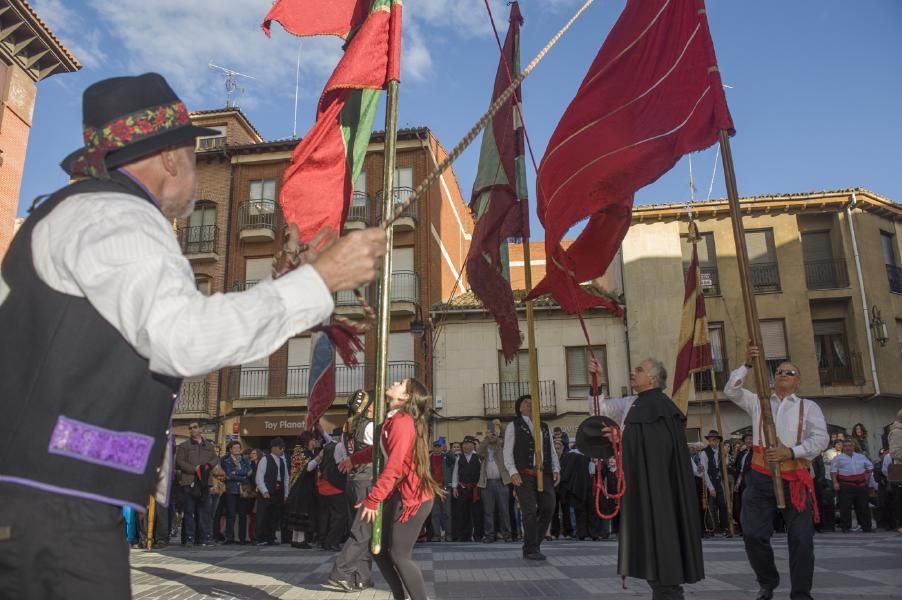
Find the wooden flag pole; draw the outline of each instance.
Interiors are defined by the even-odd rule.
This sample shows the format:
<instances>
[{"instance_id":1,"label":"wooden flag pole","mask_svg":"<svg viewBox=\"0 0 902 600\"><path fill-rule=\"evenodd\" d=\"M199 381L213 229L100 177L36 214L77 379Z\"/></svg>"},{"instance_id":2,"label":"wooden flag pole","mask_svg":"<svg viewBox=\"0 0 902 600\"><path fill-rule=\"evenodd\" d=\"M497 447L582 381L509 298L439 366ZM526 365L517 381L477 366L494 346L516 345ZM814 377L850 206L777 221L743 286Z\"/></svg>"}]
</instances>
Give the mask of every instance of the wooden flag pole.
<instances>
[{"instance_id":1,"label":"wooden flag pole","mask_svg":"<svg viewBox=\"0 0 902 600\"><path fill-rule=\"evenodd\" d=\"M150 494L147 513L146 536L147 536L146 543L147 550L152 550L153 546L155 528L154 527L155 512L156 504L154 496Z\"/></svg>"},{"instance_id":2,"label":"wooden flag pole","mask_svg":"<svg viewBox=\"0 0 902 600\"><path fill-rule=\"evenodd\" d=\"M726 446L722 437L720 447L720 461L722 481L724 485L722 491L725 496L725 506L728 513L728 522L729 532L731 536L735 535L734 526L732 516L732 492L729 482L727 466L727 457ZM714 369L712 367L709 371L714 399L715 415L717 430L723 437L724 430L723 429L719 405L719 399L716 382Z\"/></svg>"},{"instance_id":3,"label":"wooden flag pole","mask_svg":"<svg viewBox=\"0 0 902 600\"><path fill-rule=\"evenodd\" d=\"M751 286L751 277L745 237L728 132L720 129L719 137L724 173L728 196L738 264L739 276L749 340L751 344L761 349L761 336L757 309ZM777 446L777 439L770 400L770 387L765 374L766 365L763 357L760 353L754 359L754 371L757 391L760 404L760 411L765 449L771 449ZM782 509L786 507L780 463L769 463L772 476L775 497L778 508Z\"/></svg>"},{"instance_id":4,"label":"wooden flag pole","mask_svg":"<svg viewBox=\"0 0 902 600\"><path fill-rule=\"evenodd\" d=\"M389 226L385 228L386 238L386 252L383 259L380 283L377 287L375 399L374 397L374 426L377 432L385 418L385 394L387 387L388 351L390 320L390 303L392 268L393 227ZM393 217L394 199L393 181L395 168L399 82L391 79L387 84L386 99L383 185L381 219L386 224ZM380 554L383 522L381 502L377 509L377 515L373 523L371 546L372 554ZM384 458L379 444L374 441L373 468L373 481L376 481L384 466Z\"/></svg>"},{"instance_id":5,"label":"wooden flag pole","mask_svg":"<svg viewBox=\"0 0 902 600\"><path fill-rule=\"evenodd\" d=\"M529 360L531 406L531 419L533 423L533 435L535 450L535 457L537 476L537 491L542 492L544 488L543 459L543 443L541 428L541 407L538 377L537 355L535 344L535 334L533 300L526 300L528 354ZM527 296L532 290L531 263L529 238L524 235L523 242L525 289Z\"/></svg>"}]
</instances>

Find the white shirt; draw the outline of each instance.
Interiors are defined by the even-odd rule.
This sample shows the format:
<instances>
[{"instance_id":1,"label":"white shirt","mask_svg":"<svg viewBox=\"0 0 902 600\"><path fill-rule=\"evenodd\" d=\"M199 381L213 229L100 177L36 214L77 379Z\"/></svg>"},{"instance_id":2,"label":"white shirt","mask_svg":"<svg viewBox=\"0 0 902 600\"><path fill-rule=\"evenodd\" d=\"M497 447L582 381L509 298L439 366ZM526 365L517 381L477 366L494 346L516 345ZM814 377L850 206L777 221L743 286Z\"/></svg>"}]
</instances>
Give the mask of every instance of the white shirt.
<instances>
[{"instance_id":1,"label":"white shirt","mask_svg":"<svg viewBox=\"0 0 902 600\"><path fill-rule=\"evenodd\" d=\"M261 493L269 493L265 483L265 475L267 467L267 463L269 455L265 455L259 460L256 473L255 480L257 487ZM283 473L281 466L284 464L287 471L287 463L284 454L276 462L276 481L281 481ZM283 482L283 491L286 499L289 493L287 482Z\"/></svg>"},{"instance_id":2,"label":"white shirt","mask_svg":"<svg viewBox=\"0 0 902 600\"><path fill-rule=\"evenodd\" d=\"M699 461L704 470L702 476L704 480L705 484L709 491L714 491L715 489L708 473L708 455L705 449L699 450ZM720 472L720 448L715 448L714 457L715 468Z\"/></svg>"},{"instance_id":3,"label":"white shirt","mask_svg":"<svg viewBox=\"0 0 902 600\"><path fill-rule=\"evenodd\" d=\"M784 446L791 448L797 459L813 460L828 446L829 442L825 419L819 406L814 401L799 398L794 393L781 401L773 393L770 398L777 437ZM761 428L760 402L757 395L741 387L748 370L744 365L732 372L724 390L727 397L751 416L753 425L752 432L754 445L764 447L763 440L759 439ZM796 444L799 416L799 409L804 406L804 419L800 444Z\"/></svg>"},{"instance_id":4,"label":"white shirt","mask_svg":"<svg viewBox=\"0 0 902 600\"><path fill-rule=\"evenodd\" d=\"M892 455L888 451L884 456L881 466L881 470L884 476L888 478L888 472L889 468L894 462Z\"/></svg>"},{"instance_id":5,"label":"white shirt","mask_svg":"<svg viewBox=\"0 0 902 600\"><path fill-rule=\"evenodd\" d=\"M503 447L504 463L510 475L518 474L514 458L514 446L516 438L515 422L513 421L506 426ZM560 473L560 464L552 442L551 455L552 473ZM531 433L535 432L529 416L523 415L522 417Z\"/></svg>"},{"instance_id":6,"label":"white shirt","mask_svg":"<svg viewBox=\"0 0 902 600\"><path fill-rule=\"evenodd\" d=\"M122 192L72 195L34 227L32 242L35 269L40 279L55 291L84 298L150 363L150 370L166 375L187 377L202 375L226 366L241 364L268 356L278 349L287 339L327 319L333 310L333 297L312 266L304 266L274 281L265 281L244 292L206 296L198 291L189 261L182 254L170 222L150 203Z\"/></svg>"},{"instance_id":7,"label":"white shirt","mask_svg":"<svg viewBox=\"0 0 902 600\"><path fill-rule=\"evenodd\" d=\"M854 452L851 457L843 453L839 454L832 460L832 472L844 476L860 475L864 473L873 471L873 465L869 459L862 454Z\"/></svg>"}]
</instances>

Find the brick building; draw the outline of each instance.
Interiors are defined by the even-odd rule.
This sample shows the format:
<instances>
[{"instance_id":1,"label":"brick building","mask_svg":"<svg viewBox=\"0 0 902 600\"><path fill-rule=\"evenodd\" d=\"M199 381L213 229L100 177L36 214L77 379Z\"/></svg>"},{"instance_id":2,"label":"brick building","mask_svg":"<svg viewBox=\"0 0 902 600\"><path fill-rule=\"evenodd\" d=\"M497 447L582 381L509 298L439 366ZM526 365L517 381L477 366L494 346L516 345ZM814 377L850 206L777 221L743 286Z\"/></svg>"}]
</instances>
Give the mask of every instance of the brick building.
<instances>
[{"instance_id":1,"label":"brick building","mask_svg":"<svg viewBox=\"0 0 902 600\"><path fill-rule=\"evenodd\" d=\"M80 63L62 44L25 0L0 0L0 258L4 255L13 236L21 183L36 97L38 82L54 74L72 72L81 69Z\"/></svg>"}]
</instances>

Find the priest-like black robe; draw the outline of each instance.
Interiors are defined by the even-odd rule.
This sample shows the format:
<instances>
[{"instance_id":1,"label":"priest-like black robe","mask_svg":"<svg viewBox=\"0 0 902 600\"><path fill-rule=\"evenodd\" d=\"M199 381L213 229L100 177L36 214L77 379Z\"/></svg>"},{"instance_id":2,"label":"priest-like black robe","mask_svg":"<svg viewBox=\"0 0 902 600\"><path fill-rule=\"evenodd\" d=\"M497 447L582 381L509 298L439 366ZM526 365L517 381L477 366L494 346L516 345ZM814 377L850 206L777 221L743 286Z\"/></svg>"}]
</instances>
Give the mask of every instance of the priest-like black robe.
<instances>
[{"instance_id":1,"label":"priest-like black robe","mask_svg":"<svg viewBox=\"0 0 902 600\"><path fill-rule=\"evenodd\" d=\"M639 393L626 416L623 434L623 463L626 487L621 510L618 571L621 575L653 581L661 585L679 585L704 579L704 571L698 506L686 437L683 426L684 417L677 406L658 388Z\"/></svg>"}]
</instances>

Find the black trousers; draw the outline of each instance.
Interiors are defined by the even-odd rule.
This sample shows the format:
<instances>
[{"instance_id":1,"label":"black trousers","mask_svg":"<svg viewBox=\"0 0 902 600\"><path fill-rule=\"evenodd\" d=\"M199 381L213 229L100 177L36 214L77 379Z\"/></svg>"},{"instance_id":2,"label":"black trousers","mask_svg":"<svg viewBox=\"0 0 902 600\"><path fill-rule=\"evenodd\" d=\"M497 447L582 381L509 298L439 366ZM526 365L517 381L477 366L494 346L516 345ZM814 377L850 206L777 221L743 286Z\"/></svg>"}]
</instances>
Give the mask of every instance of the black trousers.
<instances>
[{"instance_id":1,"label":"black trousers","mask_svg":"<svg viewBox=\"0 0 902 600\"><path fill-rule=\"evenodd\" d=\"M729 531L729 517L726 506L726 499L721 479L711 481L716 493L716 497L709 494L708 499L708 510L711 515L710 522L715 524L717 529L722 532Z\"/></svg>"},{"instance_id":2,"label":"black trousers","mask_svg":"<svg viewBox=\"0 0 902 600\"><path fill-rule=\"evenodd\" d=\"M888 499L887 508L890 513L889 523L892 528L898 528L902 527L902 484L889 484L887 490Z\"/></svg>"},{"instance_id":3,"label":"black trousers","mask_svg":"<svg viewBox=\"0 0 902 600\"><path fill-rule=\"evenodd\" d=\"M537 489L537 480L535 476L525 475L521 473L522 485L515 488L522 515L524 532L523 549L524 554L539 552L542 541L549 526L555 506L555 494L551 474L544 473L543 490L540 494Z\"/></svg>"},{"instance_id":4,"label":"black trousers","mask_svg":"<svg viewBox=\"0 0 902 600\"><path fill-rule=\"evenodd\" d=\"M348 506L346 497L343 493L329 496L319 495L318 500L319 538L321 546L326 547L336 546L343 541L348 525Z\"/></svg>"},{"instance_id":5,"label":"black trousers","mask_svg":"<svg viewBox=\"0 0 902 600\"><path fill-rule=\"evenodd\" d=\"M747 556L760 587L774 589L779 585L779 575L775 565L771 540L774 530L774 522L778 511L773 490L772 479L768 476L752 470L746 475L746 488L743 494L741 521L744 542ZM792 506L788 482L783 481L786 506L782 513L788 539L791 587L790 600L810 600L814 568L814 551L813 544L814 526L810 500L806 502L805 511L799 512Z\"/></svg>"},{"instance_id":6,"label":"black trousers","mask_svg":"<svg viewBox=\"0 0 902 600\"><path fill-rule=\"evenodd\" d=\"M223 496L226 513L226 526L224 538L228 541L234 541L235 537L234 529L236 514L238 519L238 539L241 543L247 541L247 504L239 494L227 494Z\"/></svg>"},{"instance_id":7,"label":"black trousers","mask_svg":"<svg viewBox=\"0 0 902 600\"><path fill-rule=\"evenodd\" d=\"M371 579L373 557L370 551L370 542L372 534L372 525L359 518L360 509L355 509L355 518L351 524L349 536L336 558L330 577L334 579L360 583L369 583ZM346 489L346 493L349 504L352 508L367 496L372 486L372 480L349 480Z\"/></svg>"},{"instance_id":8,"label":"black trousers","mask_svg":"<svg viewBox=\"0 0 902 600\"><path fill-rule=\"evenodd\" d=\"M384 578L389 585L395 600L427 600L425 585L422 573L412 557L413 548L426 519L430 516L433 504L432 498L421 505L417 511L405 523L399 520L403 510L399 493L394 493L383 504L383 527L381 552L374 557Z\"/></svg>"},{"instance_id":9,"label":"black trousers","mask_svg":"<svg viewBox=\"0 0 902 600\"><path fill-rule=\"evenodd\" d=\"M256 531L255 537L258 542L274 542L276 530L281 527L284 505L284 498L283 493L281 491L265 499L262 495L258 496ZM282 541L288 541L284 537Z\"/></svg>"},{"instance_id":10,"label":"black trousers","mask_svg":"<svg viewBox=\"0 0 902 600\"><path fill-rule=\"evenodd\" d=\"M853 506L859 524L864 532L870 532L872 528L871 512L868 503L869 488L867 486L859 487L844 484L840 484L839 496L840 526L843 531L847 531L851 529L851 515Z\"/></svg>"},{"instance_id":11,"label":"black trousers","mask_svg":"<svg viewBox=\"0 0 902 600\"><path fill-rule=\"evenodd\" d=\"M455 541L470 541L474 539L480 541L483 536L483 510L481 500L474 502L473 498L476 488L468 488L458 487L458 497L454 499L452 506L453 513L452 520L453 536Z\"/></svg>"},{"instance_id":12,"label":"black trousers","mask_svg":"<svg viewBox=\"0 0 902 600\"><path fill-rule=\"evenodd\" d=\"M131 598L129 571L129 552L121 508L93 501L64 496L18 485L0 484L0 568L0 598L22 600L57 598L107 598L114 600Z\"/></svg>"}]
</instances>

